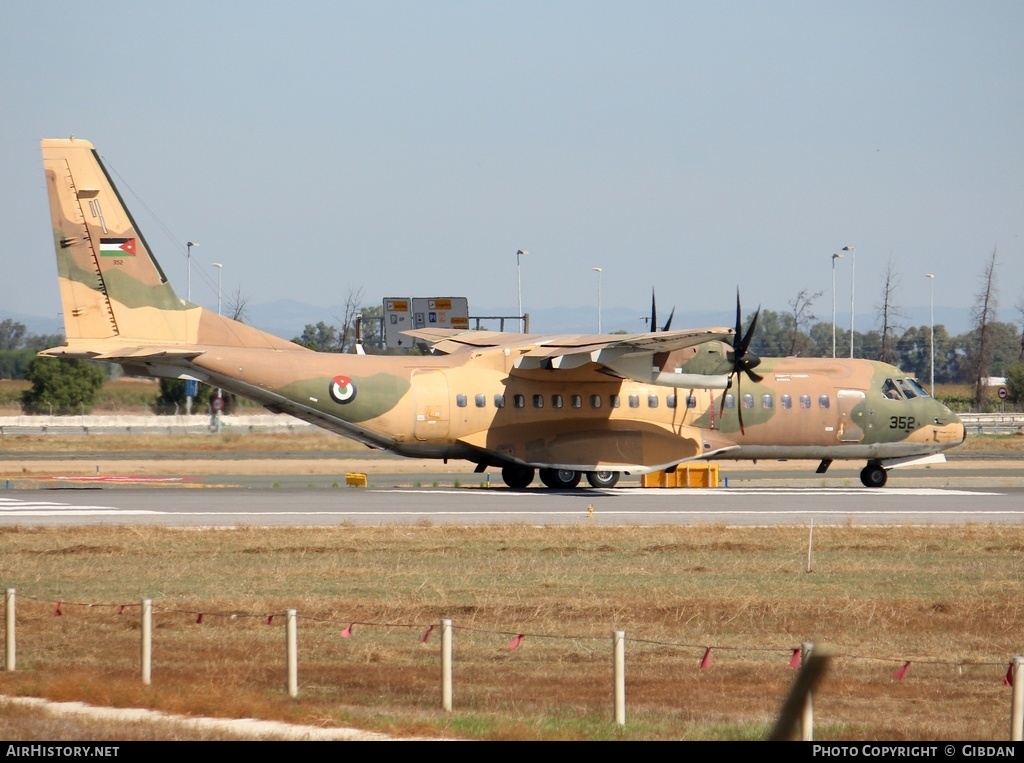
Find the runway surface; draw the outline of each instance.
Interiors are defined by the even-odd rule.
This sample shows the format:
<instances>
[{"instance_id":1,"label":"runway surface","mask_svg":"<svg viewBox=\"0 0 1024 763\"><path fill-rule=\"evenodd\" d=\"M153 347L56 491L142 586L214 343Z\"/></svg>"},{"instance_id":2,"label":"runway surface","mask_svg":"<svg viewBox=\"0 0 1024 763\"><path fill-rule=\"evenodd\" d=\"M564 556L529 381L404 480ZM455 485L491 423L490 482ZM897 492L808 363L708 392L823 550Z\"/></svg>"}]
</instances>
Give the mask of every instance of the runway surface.
<instances>
[{"instance_id":1,"label":"runway surface","mask_svg":"<svg viewBox=\"0 0 1024 763\"><path fill-rule=\"evenodd\" d=\"M830 525L927 524L1017 524L1024 521L1024 488L891 487L887 488L782 486L671 490L630 488L559 493L540 488L516 491L502 487L436 488L242 488L178 489L122 486L113 487L0 490L0 526L151 525L176 527L392 525L468 525L522 523L544 526L695 524L707 523L748 526L800 524Z\"/></svg>"}]
</instances>

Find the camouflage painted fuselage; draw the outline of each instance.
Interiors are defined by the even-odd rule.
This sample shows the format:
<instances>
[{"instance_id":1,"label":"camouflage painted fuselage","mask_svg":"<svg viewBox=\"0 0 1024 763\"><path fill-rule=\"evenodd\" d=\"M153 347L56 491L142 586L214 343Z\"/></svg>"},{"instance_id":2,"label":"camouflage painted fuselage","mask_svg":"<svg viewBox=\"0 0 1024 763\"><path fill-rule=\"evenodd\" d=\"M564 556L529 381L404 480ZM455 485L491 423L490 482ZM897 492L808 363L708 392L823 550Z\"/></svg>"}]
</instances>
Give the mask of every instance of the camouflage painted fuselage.
<instances>
[{"instance_id":1,"label":"camouflage painted fuselage","mask_svg":"<svg viewBox=\"0 0 1024 763\"><path fill-rule=\"evenodd\" d=\"M180 299L170 286L90 143L74 139L42 142L67 341L46 355L88 358L121 364L130 374L197 379L376 447L410 456L468 459L484 466L643 473L707 458L764 458L863 459L877 465L938 453L964 439L959 419L889 365L863 360L765 359L758 368L760 383L730 372L726 339L735 331L717 328L615 337L536 337L509 334L439 335L430 340L437 355L392 357L313 352ZM894 399L884 392L895 386Z\"/></svg>"}]
</instances>

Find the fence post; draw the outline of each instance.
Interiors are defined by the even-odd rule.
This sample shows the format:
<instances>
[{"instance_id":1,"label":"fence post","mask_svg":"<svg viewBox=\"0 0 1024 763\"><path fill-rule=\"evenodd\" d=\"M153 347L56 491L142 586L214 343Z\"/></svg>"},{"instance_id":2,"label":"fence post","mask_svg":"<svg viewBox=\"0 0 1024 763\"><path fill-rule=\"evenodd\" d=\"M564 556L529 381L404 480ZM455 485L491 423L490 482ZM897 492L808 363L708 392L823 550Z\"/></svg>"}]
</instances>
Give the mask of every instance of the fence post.
<instances>
[{"instance_id":1,"label":"fence post","mask_svg":"<svg viewBox=\"0 0 1024 763\"><path fill-rule=\"evenodd\" d=\"M441 619L441 651L442 707L445 712L452 712L452 697L453 693L452 678L452 643L453 639L451 619Z\"/></svg>"},{"instance_id":2,"label":"fence post","mask_svg":"<svg viewBox=\"0 0 1024 763\"><path fill-rule=\"evenodd\" d=\"M615 723L621 726L625 725L626 719L625 692L625 631L614 631L613 636L614 670L614 703Z\"/></svg>"},{"instance_id":3,"label":"fence post","mask_svg":"<svg viewBox=\"0 0 1024 763\"><path fill-rule=\"evenodd\" d=\"M813 692L809 689L803 703L800 722L801 733L800 737L801 741L813 741ZM801 668L807 665L813 651L814 645L810 642L801 642Z\"/></svg>"},{"instance_id":4,"label":"fence post","mask_svg":"<svg viewBox=\"0 0 1024 763\"><path fill-rule=\"evenodd\" d=\"M144 685L151 685L152 640L152 599L144 599L141 603L141 677Z\"/></svg>"},{"instance_id":5,"label":"fence post","mask_svg":"<svg viewBox=\"0 0 1024 763\"><path fill-rule=\"evenodd\" d=\"M774 727L767 738L771 741L787 741L798 738L808 742L813 736L813 717L811 695L815 687L824 676L827 671L833 650L826 646L805 642L801 644L802 662L800 670L780 711Z\"/></svg>"},{"instance_id":6,"label":"fence post","mask_svg":"<svg viewBox=\"0 0 1024 763\"><path fill-rule=\"evenodd\" d=\"M1016 656L1012 658L1011 671L1012 688L1011 693L1011 712L1010 741L1024 741L1024 671L1022 667L1024 663L1024 657Z\"/></svg>"},{"instance_id":7,"label":"fence post","mask_svg":"<svg viewBox=\"0 0 1024 763\"><path fill-rule=\"evenodd\" d=\"M287 656L288 690L289 696L293 698L297 697L298 691L297 627L297 610L289 608L286 612L286 634Z\"/></svg>"},{"instance_id":8,"label":"fence post","mask_svg":"<svg viewBox=\"0 0 1024 763\"><path fill-rule=\"evenodd\" d=\"M5 602L5 671L13 671L16 669L15 613L15 588L6 589Z\"/></svg>"}]
</instances>

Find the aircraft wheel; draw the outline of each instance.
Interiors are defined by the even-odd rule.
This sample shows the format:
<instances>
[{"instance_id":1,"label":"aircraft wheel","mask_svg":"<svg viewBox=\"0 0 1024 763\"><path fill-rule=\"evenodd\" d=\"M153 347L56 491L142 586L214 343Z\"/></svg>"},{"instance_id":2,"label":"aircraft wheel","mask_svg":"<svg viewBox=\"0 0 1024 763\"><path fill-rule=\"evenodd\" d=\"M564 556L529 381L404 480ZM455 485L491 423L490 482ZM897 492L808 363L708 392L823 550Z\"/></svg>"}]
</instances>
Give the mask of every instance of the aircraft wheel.
<instances>
[{"instance_id":1,"label":"aircraft wheel","mask_svg":"<svg viewBox=\"0 0 1024 763\"><path fill-rule=\"evenodd\" d=\"M587 480L591 487L598 488L612 488L617 484L621 476L619 472L613 471L597 471L595 472L588 472L586 475Z\"/></svg>"},{"instance_id":2,"label":"aircraft wheel","mask_svg":"<svg viewBox=\"0 0 1024 763\"><path fill-rule=\"evenodd\" d=\"M887 473L885 469L877 464L870 463L860 472L860 478L863 485L867 487L878 488L883 487L887 481Z\"/></svg>"},{"instance_id":3,"label":"aircraft wheel","mask_svg":"<svg viewBox=\"0 0 1024 763\"><path fill-rule=\"evenodd\" d=\"M502 479L508 487L516 489L522 489L528 487L533 481L535 474L534 468L515 465L511 466L507 466L502 469Z\"/></svg>"},{"instance_id":4,"label":"aircraft wheel","mask_svg":"<svg viewBox=\"0 0 1024 763\"><path fill-rule=\"evenodd\" d=\"M539 473L540 478L544 485L551 489L571 490L577 487L581 480L582 476L580 472L572 470L554 469L541 469Z\"/></svg>"}]
</instances>

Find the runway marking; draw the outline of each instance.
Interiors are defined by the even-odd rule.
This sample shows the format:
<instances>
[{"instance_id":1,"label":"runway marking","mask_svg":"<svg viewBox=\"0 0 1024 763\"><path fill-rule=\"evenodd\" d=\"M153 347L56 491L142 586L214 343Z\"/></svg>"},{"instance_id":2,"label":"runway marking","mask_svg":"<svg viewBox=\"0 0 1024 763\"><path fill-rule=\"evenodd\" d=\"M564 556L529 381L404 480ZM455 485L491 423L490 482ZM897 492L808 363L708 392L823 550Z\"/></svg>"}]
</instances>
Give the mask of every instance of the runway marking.
<instances>
[{"instance_id":1,"label":"runway marking","mask_svg":"<svg viewBox=\"0 0 1024 763\"><path fill-rule=\"evenodd\" d=\"M188 481L192 479L191 477L167 477L147 476L137 475L133 476L113 475L100 475L98 476L50 476L43 478L58 481L91 482L128 483L175 483Z\"/></svg>"},{"instance_id":2,"label":"runway marking","mask_svg":"<svg viewBox=\"0 0 1024 763\"><path fill-rule=\"evenodd\" d=\"M1002 492L942 488L896 488L880 490L869 488L693 488L679 489L674 492L664 489L627 488L604 490L597 489L578 492L566 491L526 490L516 491L504 489L459 489L453 490L431 489L370 489L375 493L425 494L442 495L474 495L485 494L501 497L518 497L534 499L540 496L586 499L625 497L663 497L667 495L710 497L720 497L760 495L785 495L806 496L821 495L834 496L845 495L861 497L908 496L928 497L933 496L965 496L1006 495Z\"/></svg>"},{"instance_id":3,"label":"runway marking","mask_svg":"<svg viewBox=\"0 0 1024 763\"><path fill-rule=\"evenodd\" d=\"M155 511L136 509L121 509L113 507L97 505L77 505L61 502L39 501L30 501L8 498L0 498L0 517L33 517L56 516L113 516L136 515L153 515L165 513Z\"/></svg>"}]
</instances>

